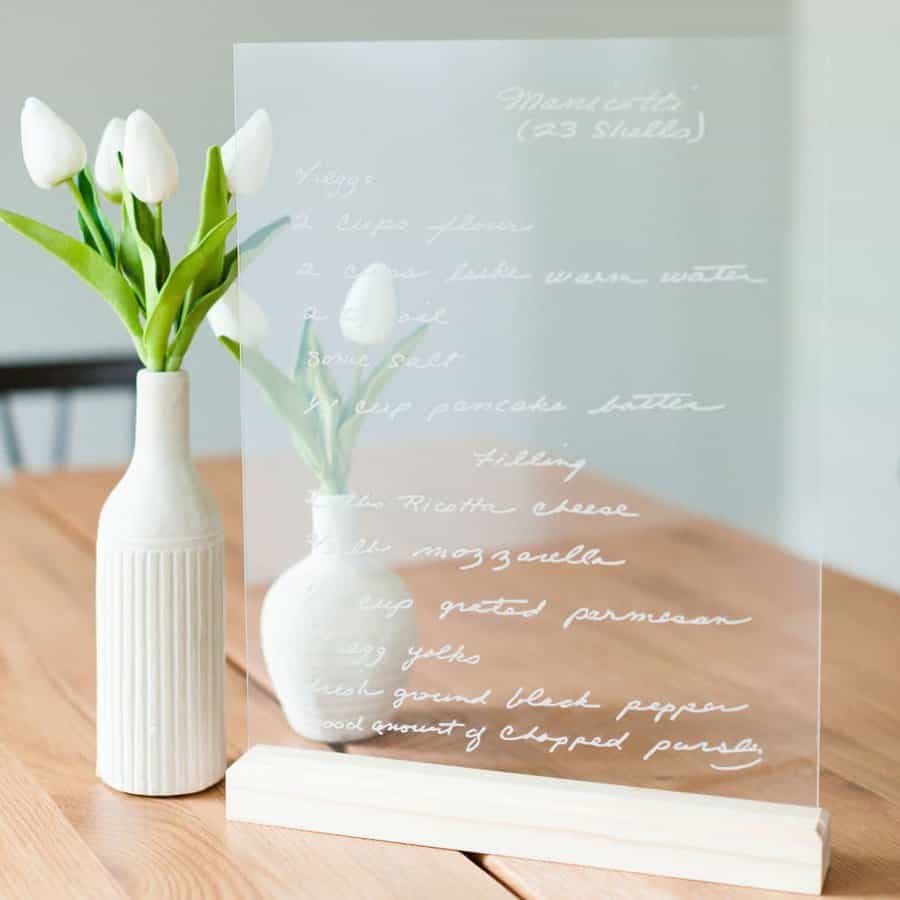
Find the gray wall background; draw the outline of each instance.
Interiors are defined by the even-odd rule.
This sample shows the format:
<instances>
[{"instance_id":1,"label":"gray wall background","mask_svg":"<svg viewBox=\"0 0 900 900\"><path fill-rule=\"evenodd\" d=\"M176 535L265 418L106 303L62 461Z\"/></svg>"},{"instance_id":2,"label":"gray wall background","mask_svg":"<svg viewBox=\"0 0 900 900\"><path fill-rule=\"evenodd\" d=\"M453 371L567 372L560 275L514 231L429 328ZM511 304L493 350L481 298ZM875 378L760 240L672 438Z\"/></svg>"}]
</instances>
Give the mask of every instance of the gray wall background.
<instances>
[{"instance_id":1,"label":"gray wall background","mask_svg":"<svg viewBox=\"0 0 900 900\"><path fill-rule=\"evenodd\" d=\"M80 6L54 1L7 0L0 12L0 204L64 228L72 225L71 203L61 191L41 192L32 186L21 163L17 113L29 93L42 97L78 128L92 152L105 120L143 106L163 125L180 159L182 187L166 210L173 246L183 248L193 227L205 146L225 139L233 129L231 44L236 41L407 38L740 34L781 31L794 19L807 19L825 52L828 118L825 137L803 148L810 169L826 172L829 236L824 414L823 418L826 554L832 563L892 586L900 586L900 491L896 477L900 452L900 375L896 361L900 316L891 263L900 231L900 182L896 161L900 147L900 108L894 92L900 83L900 6L891 0L751 2L510 3L341 0L327 4L265 0L252 4L230 0L157 0L153 4L94 0ZM22 239L0 232L0 359L126 349L129 344L106 305ZM237 452L240 440L237 370L205 330L187 358L193 379L193 443L198 454ZM72 462L81 465L122 461L127 451L127 402L85 397L75 407ZM785 490L799 510L808 508L819 478L806 436L820 425L817 411L798 407L785 426ZM814 287L800 282L791 330L798 397L815 376L818 334L808 316L817 299ZM19 405L15 412L26 434L26 453L35 466L47 464L50 405L36 401ZM801 547L819 527L811 518L791 540ZM812 101L820 85L812 74L804 87Z\"/></svg>"}]
</instances>

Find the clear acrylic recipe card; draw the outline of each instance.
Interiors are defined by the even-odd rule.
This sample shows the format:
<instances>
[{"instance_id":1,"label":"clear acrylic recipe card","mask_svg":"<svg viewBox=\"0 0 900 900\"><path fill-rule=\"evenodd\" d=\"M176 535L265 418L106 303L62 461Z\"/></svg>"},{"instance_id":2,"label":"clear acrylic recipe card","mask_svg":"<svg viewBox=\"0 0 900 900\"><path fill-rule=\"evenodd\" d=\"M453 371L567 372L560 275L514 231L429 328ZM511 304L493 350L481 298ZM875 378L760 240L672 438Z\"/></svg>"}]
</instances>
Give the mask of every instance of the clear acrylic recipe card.
<instances>
[{"instance_id":1,"label":"clear acrylic recipe card","mask_svg":"<svg viewBox=\"0 0 900 900\"><path fill-rule=\"evenodd\" d=\"M235 56L237 121L264 107L271 117L275 148L267 183L240 198L243 453L250 741L547 776L813 805L817 802L819 554L815 536L795 538L818 513L789 489L784 464L799 408L815 409L815 396L796 397L791 278L794 210L792 60L789 41L759 38L238 45ZM801 450L815 470L818 450L811 432Z\"/></svg>"}]
</instances>

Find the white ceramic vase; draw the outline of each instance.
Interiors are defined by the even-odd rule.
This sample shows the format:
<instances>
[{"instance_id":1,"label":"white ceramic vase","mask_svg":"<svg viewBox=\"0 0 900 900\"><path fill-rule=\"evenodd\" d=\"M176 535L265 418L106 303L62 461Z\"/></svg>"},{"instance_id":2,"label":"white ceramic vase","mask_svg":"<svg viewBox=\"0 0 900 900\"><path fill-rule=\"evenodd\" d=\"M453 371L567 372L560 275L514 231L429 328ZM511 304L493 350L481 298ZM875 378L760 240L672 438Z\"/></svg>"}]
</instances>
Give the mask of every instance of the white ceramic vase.
<instances>
[{"instance_id":1,"label":"white ceramic vase","mask_svg":"<svg viewBox=\"0 0 900 900\"><path fill-rule=\"evenodd\" d=\"M394 691L407 685L407 674L401 668L415 639L415 615L413 599L403 582L376 558L361 551L356 512L347 495L316 495L313 499L313 546L309 555L279 576L265 595L260 624L263 657L275 691L291 727L301 736L315 741L342 742L365 739L373 735L376 721L394 718Z\"/></svg>"},{"instance_id":2,"label":"white ceramic vase","mask_svg":"<svg viewBox=\"0 0 900 900\"><path fill-rule=\"evenodd\" d=\"M173 795L201 791L223 778L225 767L224 720L224 538L219 510L192 463L189 444L189 380L186 372L159 373L143 371L138 374L135 449L129 467L104 504L98 525L96 599L97 684L97 775L116 790L143 795Z\"/></svg>"}]
</instances>

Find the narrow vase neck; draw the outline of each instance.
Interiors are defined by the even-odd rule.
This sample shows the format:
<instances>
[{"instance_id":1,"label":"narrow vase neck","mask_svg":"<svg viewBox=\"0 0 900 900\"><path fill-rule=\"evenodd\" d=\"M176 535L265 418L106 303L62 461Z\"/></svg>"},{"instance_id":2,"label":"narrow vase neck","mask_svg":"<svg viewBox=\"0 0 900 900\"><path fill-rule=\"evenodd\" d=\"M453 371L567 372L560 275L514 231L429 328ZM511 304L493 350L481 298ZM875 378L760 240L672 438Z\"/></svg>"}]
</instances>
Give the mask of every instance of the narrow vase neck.
<instances>
[{"instance_id":1,"label":"narrow vase neck","mask_svg":"<svg viewBox=\"0 0 900 900\"><path fill-rule=\"evenodd\" d=\"M337 495L317 494L312 498L313 546L318 553L333 554L343 554L349 552L358 541L357 510L350 505L350 496L345 494Z\"/></svg>"},{"instance_id":2,"label":"narrow vase neck","mask_svg":"<svg viewBox=\"0 0 900 900\"><path fill-rule=\"evenodd\" d=\"M136 423L134 461L159 460L169 462L190 459L189 418L189 380L187 372L152 372L142 369L137 377Z\"/></svg>"}]
</instances>

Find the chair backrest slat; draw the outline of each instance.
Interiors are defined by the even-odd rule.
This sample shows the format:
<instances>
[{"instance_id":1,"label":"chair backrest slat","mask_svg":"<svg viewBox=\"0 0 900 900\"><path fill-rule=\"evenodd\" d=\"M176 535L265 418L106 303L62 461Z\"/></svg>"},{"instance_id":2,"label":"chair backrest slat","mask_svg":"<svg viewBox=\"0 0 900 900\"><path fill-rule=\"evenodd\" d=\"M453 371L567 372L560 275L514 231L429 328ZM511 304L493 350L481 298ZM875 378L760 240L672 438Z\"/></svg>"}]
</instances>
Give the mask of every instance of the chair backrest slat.
<instances>
[{"instance_id":1,"label":"chair backrest slat","mask_svg":"<svg viewBox=\"0 0 900 900\"><path fill-rule=\"evenodd\" d=\"M0 365L0 394L54 389L71 390L82 388L109 387L127 387L133 385L136 374L141 368L141 362L134 356L104 357L76 359L50 359Z\"/></svg>"},{"instance_id":2,"label":"chair backrest slat","mask_svg":"<svg viewBox=\"0 0 900 900\"><path fill-rule=\"evenodd\" d=\"M10 466L15 470L23 468L23 454L10 407L10 398L15 394L49 391L56 395L56 414L53 439L52 458L55 465L62 466L67 462L71 419L71 394L75 391L99 389L121 389L134 393L137 373L142 367L140 361L132 354L88 358L67 358L45 359L0 365L0 434Z\"/></svg>"}]
</instances>

